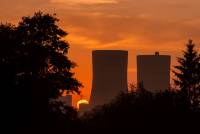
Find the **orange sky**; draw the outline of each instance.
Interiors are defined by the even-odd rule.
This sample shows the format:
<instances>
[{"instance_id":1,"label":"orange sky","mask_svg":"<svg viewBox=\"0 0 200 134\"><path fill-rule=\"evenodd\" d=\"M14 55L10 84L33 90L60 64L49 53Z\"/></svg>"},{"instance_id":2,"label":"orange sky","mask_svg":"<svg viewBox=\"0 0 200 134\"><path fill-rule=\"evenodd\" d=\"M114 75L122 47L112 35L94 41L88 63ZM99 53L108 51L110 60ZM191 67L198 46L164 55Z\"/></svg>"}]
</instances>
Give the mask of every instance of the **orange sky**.
<instances>
[{"instance_id":1,"label":"orange sky","mask_svg":"<svg viewBox=\"0 0 200 134\"><path fill-rule=\"evenodd\" d=\"M31 15L36 11L40 10L52 13L57 13L57 16L60 20L59 25L69 33L69 34L66 38L71 45L69 57L78 64L78 68L76 68L76 75L80 81L84 84L85 88L82 89L83 99L89 99L91 88L92 75L91 60L91 52L95 49L121 49L129 51L129 56L128 77L129 83L136 83L136 55L141 54L152 54L156 51L160 51L161 54L168 54L172 56L172 65L176 64L175 57L180 55L188 39L193 39L199 48L200 46L200 0L172 0L174 1L166 0L0 0L0 20L3 22L11 22L16 23L23 15ZM75 97L76 101L79 97Z\"/></svg>"}]
</instances>

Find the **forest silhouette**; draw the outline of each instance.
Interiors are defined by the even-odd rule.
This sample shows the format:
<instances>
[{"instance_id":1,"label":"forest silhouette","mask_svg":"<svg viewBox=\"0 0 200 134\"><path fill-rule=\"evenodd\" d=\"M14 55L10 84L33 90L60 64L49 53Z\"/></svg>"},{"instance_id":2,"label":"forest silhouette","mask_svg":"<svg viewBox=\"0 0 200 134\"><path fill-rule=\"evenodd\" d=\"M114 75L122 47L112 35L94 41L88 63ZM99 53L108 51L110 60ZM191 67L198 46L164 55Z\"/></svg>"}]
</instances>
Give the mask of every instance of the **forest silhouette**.
<instances>
[{"instance_id":1,"label":"forest silhouette","mask_svg":"<svg viewBox=\"0 0 200 134\"><path fill-rule=\"evenodd\" d=\"M67 57L69 46L67 42L62 39L68 34L57 25L58 20L55 15L47 14L41 12L37 12L32 16L23 17L17 26L8 23L0 25L0 70L1 96L3 104L2 110L4 118L3 123L16 133L25 134L47 133L51 134L70 133L111 133L118 132L129 133L140 132L157 133L167 132L171 133L176 131L178 132L185 131L192 132L199 129L200 113L200 54L195 49L195 45L190 39L187 45L182 58L177 58L179 65L175 66L173 71L176 77L174 79L176 87L172 87L164 92L156 93L147 92L141 85L130 92L120 94L108 104L96 107L80 116L77 109L65 105L57 99L65 92L80 93L80 89L83 85L74 77L74 73L70 70L77 65Z\"/></svg>"}]
</instances>

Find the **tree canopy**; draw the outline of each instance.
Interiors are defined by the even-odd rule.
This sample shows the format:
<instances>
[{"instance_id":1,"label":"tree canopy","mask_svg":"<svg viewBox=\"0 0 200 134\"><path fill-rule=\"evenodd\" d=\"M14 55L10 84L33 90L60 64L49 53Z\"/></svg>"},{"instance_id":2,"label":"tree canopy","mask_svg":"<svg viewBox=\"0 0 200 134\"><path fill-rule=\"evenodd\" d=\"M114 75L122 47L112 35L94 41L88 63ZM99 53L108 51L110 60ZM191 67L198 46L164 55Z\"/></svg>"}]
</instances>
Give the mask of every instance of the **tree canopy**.
<instances>
[{"instance_id":1,"label":"tree canopy","mask_svg":"<svg viewBox=\"0 0 200 134\"><path fill-rule=\"evenodd\" d=\"M24 123L31 118L31 120L36 120L45 115L49 108L49 99L59 97L65 91L76 93L80 93L80 88L82 85L74 76L72 69L77 65L67 57L69 47L69 43L63 38L68 34L58 26L58 20L55 15L47 14L41 12L37 12L32 16L23 17L17 26L10 24L0 24L0 67L1 89L3 92L4 99L6 99L7 106L11 106L13 110L12 112L16 114L15 118L20 118L18 119L23 121L24 118Z\"/></svg>"}]
</instances>

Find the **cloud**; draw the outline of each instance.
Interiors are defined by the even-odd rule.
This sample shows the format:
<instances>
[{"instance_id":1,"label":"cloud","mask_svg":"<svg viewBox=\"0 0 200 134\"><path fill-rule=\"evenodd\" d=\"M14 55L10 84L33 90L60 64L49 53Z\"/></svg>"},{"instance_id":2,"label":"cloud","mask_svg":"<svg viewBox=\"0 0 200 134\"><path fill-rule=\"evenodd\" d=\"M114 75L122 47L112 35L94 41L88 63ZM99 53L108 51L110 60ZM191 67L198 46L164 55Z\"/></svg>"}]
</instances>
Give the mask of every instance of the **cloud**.
<instances>
[{"instance_id":1,"label":"cloud","mask_svg":"<svg viewBox=\"0 0 200 134\"><path fill-rule=\"evenodd\" d=\"M64 3L69 5L74 4L84 4L88 5L95 4L114 4L118 3L117 0L50 0L51 3Z\"/></svg>"},{"instance_id":2,"label":"cloud","mask_svg":"<svg viewBox=\"0 0 200 134\"><path fill-rule=\"evenodd\" d=\"M168 48L165 44L171 44L171 46L177 41L184 39L188 40L187 39L191 37L197 38L199 34L200 28L198 28L198 25L190 25L194 22L198 23L198 21L176 21L170 20L166 21L166 20L159 19L149 16L145 16L137 15L139 16L133 15L127 16L111 14L97 13L82 13L78 14L65 15L65 22L69 22L69 25L66 26L66 30L73 36L73 40L82 47L98 49L104 49L108 48L117 47L131 48L138 49L135 47L149 49L157 47L163 48L162 46Z\"/></svg>"}]
</instances>

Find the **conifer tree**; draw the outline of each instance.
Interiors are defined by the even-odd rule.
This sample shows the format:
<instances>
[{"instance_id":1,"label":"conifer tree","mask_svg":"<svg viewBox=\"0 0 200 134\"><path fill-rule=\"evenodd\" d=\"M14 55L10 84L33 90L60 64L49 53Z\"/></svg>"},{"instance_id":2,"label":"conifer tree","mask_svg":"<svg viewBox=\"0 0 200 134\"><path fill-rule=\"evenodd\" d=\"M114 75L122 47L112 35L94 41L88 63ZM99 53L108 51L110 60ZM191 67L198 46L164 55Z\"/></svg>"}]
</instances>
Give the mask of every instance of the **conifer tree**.
<instances>
[{"instance_id":1,"label":"conifer tree","mask_svg":"<svg viewBox=\"0 0 200 134\"><path fill-rule=\"evenodd\" d=\"M200 55L196 49L195 51L195 45L192 40L189 40L188 44L186 44L186 51L183 51L183 57L178 57L177 60L179 65L173 67L177 70L173 71L174 75L175 73L175 77L174 81L175 85L179 87L179 88L187 99L189 100L191 104L195 105L199 105L198 98L199 100L200 82Z\"/></svg>"}]
</instances>

